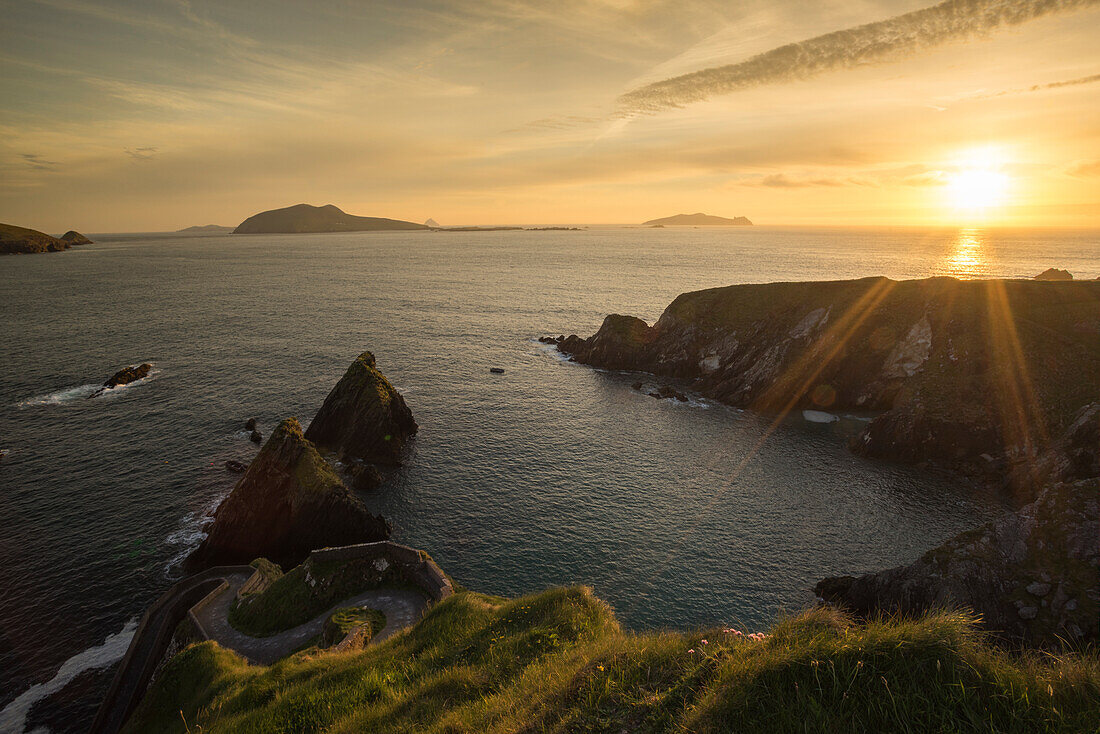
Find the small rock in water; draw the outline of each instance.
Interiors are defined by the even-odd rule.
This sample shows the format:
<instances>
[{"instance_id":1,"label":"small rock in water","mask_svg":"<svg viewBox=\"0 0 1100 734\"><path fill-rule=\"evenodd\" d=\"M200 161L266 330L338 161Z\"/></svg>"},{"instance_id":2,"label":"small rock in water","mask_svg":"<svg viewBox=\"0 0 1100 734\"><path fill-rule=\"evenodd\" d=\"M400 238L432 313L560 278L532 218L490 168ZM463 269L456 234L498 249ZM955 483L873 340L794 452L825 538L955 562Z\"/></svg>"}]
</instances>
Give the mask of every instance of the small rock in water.
<instances>
[{"instance_id":1,"label":"small rock in water","mask_svg":"<svg viewBox=\"0 0 1100 734\"><path fill-rule=\"evenodd\" d=\"M252 431L256 430L257 426L257 422L256 418L249 418L245 424L245 430Z\"/></svg>"},{"instance_id":2,"label":"small rock in water","mask_svg":"<svg viewBox=\"0 0 1100 734\"><path fill-rule=\"evenodd\" d=\"M492 373L497 374L503 374L505 370L502 368L497 367L493 367L488 370Z\"/></svg>"},{"instance_id":3,"label":"small rock in water","mask_svg":"<svg viewBox=\"0 0 1100 734\"><path fill-rule=\"evenodd\" d=\"M639 381L632 384L632 389L637 391L641 391L643 387L643 382Z\"/></svg>"},{"instance_id":4,"label":"small rock in water","mask_svg":"<svg viewBox=\"0 0 1100 734\"><path fill-rule=\"evenodd\" d=\"M262 434L257 430L253 430L249 437L252 442L258 444L262 443Z\"/></svg>"},{"instance_id":5,"label":"small rock in water","mask_svg":"<svg viewBox=\"0 0 1100 734\"><path fill-rule=\"evenodd\" d=\"M225 468L230 471L236 473L244 473L247 469L247 465L241 462L234 460L227 460L224 464Z\"/></svg>"}]
</instances>

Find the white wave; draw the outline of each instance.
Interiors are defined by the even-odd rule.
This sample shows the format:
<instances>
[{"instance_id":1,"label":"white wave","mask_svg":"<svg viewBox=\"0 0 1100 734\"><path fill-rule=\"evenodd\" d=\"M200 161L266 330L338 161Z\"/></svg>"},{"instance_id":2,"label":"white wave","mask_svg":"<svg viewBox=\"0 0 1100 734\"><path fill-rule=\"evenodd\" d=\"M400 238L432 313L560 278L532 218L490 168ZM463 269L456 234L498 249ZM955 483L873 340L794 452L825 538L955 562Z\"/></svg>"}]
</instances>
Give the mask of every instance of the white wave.
<instances>
[{"instance_id":1,"label":"white wave","mask_svg":"<svg viewBox=\"0 0 1100 734\"><path fill-rule=\"evenodd\" d=\"M103 383L95 383L66 388L54 392L32 397L14 404L18 408L58 405L86 399L104 387ZM96 399L102 399L116 396L126 390L146 383L154 379L163 372L155 368L145 377L127 384L104 390Z\"/></svg>"},{"instance_id":2,"label":"white wave","mask_svg":"<svg viewBox=\"0 0 1100 734\"><path fill-rule=\"evenodd\" d=\"M107 636L102 644L85 650L70 658L63 663L53 678L45 683L33 685L10 703L0 713L0 732L7 734L24 734L26 730L26 722L28 714L35 703L60 691L81 673L110 666L124 656L136 629L137 618L128 620L119 632ZM47 731L41 727L34 730L34 734Z\"/></svg>"},{"instance_id":3,"label":"white wave","mask_svg":"<svg viewBox=\"0 0 1100 734\"><path fill-rule=\"evenodd\" d=\"M180 548L165 564L164 569L165 573L170 575L202 541L207 535L204 526L212 520L215 511L228 494L214 498L206 507L182 517L178 528L166 537L164 544Z\"/></svg>"},{"instance_id":4,"label":"white wave","mask_svg":"<svg viewBox=\"0 0 1100 734\"><path fill-rule=\"evenodd\" d=\"M838 416L827 412L814 410L803 410L802 413L804 419L809 422L818 423L831 423L841 420Z\"/></svg>"},{"instance_id":5,"label":"white wave","mask_svg":"<svg viewBox=\"0 0 1100 734\"><path fill-rule=\"evenodd\" d=\"M32 397L16 403L16 407L21 408L34 406L57 405L80 399L85 399L97 390L102 387L102 384L89 384L67 388L51 393Z\"/></svg>"}]
</instances>

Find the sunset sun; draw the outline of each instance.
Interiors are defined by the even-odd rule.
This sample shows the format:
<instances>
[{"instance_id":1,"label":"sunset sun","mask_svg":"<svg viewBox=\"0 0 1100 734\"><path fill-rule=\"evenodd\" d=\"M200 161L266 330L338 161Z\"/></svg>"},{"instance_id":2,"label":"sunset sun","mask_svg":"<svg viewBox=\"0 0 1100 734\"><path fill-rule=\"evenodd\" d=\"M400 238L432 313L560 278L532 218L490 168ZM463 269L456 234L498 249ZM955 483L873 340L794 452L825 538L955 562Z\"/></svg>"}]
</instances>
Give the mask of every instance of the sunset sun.
<instances>
[{"instance_id":1,"label":"sunset sun","mask_svg":"<svg viewBox=\"0 0 1100 734\"><path fill-rule=\"evenodd\" d=\"M969 218L990 216L991 211L1005 205L1011 181L1009 176L1002 170L1005 160L1003 152L996 148L990 147L968 151L958 158L954 171L947 175L946 198L948 205L958 214Z\"/></svg>"}]
</instances>

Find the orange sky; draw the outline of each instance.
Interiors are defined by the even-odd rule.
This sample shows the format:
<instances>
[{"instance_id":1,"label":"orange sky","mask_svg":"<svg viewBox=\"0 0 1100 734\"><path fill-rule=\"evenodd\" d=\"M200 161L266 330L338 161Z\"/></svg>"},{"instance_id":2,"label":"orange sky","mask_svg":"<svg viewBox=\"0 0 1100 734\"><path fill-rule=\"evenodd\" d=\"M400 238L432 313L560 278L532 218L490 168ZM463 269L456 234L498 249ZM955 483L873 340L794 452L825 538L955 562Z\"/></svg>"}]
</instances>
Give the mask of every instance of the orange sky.
<instances>
[{"instance_id":1,"label":"orange sky","mask_svg":"<svg viewBox=\"0 0 1100 734\"><path fill-rule=\"evenodd\" d=\"M680 212L744 215L761 224L963 224L1100 227L1100 2L997 0L972 3L970 16L912 0L696 2L607 0L348 3L337 0L259 5L242 2L36 0L7 7L0 31L0 134L0 220L53 232L171 230L195 224L236 224L254 212L296 203L336 204L351 213L444 223L629 223Z\"/></svg>"}]
</instances>

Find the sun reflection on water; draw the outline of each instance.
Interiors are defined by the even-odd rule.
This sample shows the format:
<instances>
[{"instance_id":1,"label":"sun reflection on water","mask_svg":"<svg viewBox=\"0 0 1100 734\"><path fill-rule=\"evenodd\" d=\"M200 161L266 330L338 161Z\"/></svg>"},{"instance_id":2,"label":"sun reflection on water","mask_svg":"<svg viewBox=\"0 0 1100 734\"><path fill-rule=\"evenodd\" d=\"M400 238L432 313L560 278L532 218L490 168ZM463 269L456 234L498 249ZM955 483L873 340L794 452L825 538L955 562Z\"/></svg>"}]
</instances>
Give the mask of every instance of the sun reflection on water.
<instances>
[{"instance_id":1,"label":"sun reflection on water","mask_svg":"<svg viewBox=\"0 0 1100 734\"><path fill-rule=\"evenodd\" d=\"M945 257L941 264L940 269L943 274L963 279L983 277L988 274L989 268L988 255L985 250L986 240L984 232L978 228L965 228L960 230L957 236L951 244L952 249Z\"/></svg>"}]
</instances>

